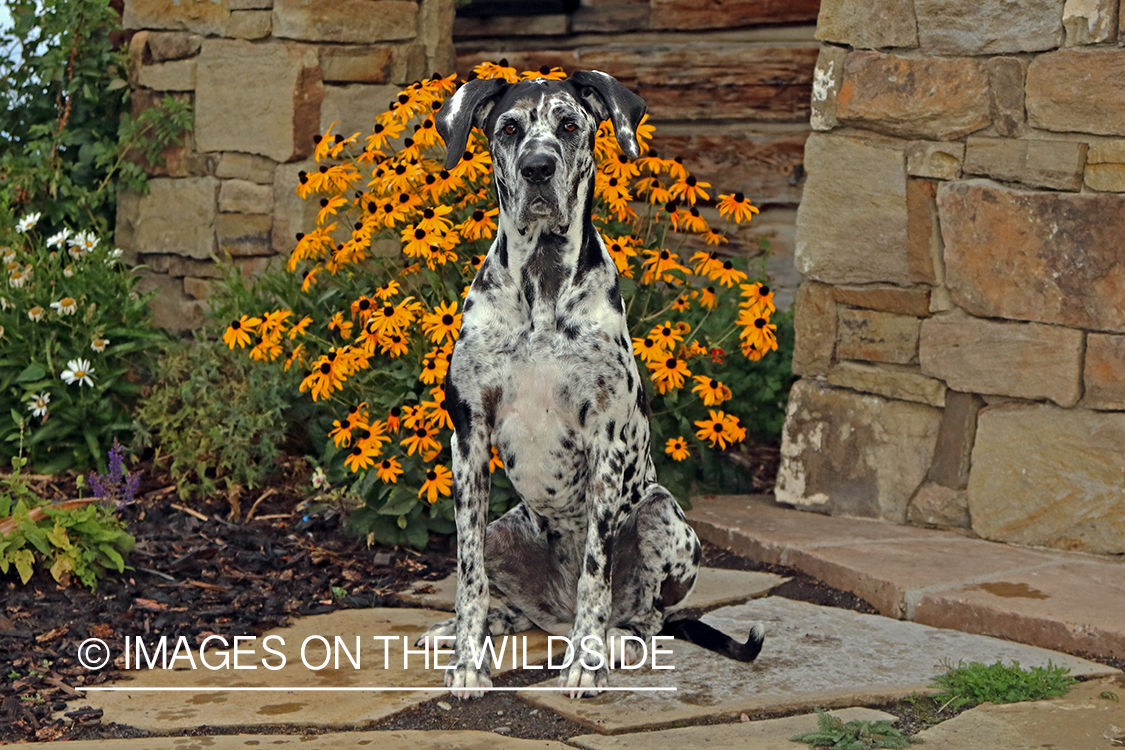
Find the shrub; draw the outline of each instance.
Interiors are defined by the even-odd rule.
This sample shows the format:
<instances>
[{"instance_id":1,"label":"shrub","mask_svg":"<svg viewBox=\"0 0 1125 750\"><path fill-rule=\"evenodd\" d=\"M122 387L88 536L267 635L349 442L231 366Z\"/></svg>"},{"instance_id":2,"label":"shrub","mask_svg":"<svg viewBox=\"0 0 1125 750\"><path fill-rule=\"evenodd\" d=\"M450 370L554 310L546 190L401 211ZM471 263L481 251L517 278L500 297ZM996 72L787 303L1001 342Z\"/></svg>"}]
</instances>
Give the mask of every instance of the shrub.
<instances>
[{"instance_id":1,"label":"shrub","mask_svg":"<svg viewBox=\"0 0 1125 750\"><path fill-rule=\"evenodd\" d=\"M998 704L1039 700L1046 698L1065 695L1077 681L1069 675L1069 670L1049 663L1047 667L1031 667L1029 671L1022 669L1017 661L1006 666L1000 661L990 665L977 662L961 663L935 679L933 685L943 690L933 695L934 700L953 711L971 707L987 702Z\"/></svg>"},{"instance_id":2,"label":"shrub","mask_svg":"<svg viewBox=\"0 0 1125 750\"><path fill-rule=\"evenodd\" d=\"M315 226L299 234L285 272L265 275L260 288L276 301L235 311L223 341L262 363L278 361L302 374L300 388L314 403L309 430L327 444L323 459L332 481L350 481L352 492L366 502L352 520L379 541L424 545L428 530L452 531L448 442L451 426L442 384L460 324L460 304L496 230L497 208L485 135L475 130L459 165L443 171L444 152L432 115L456 85L456 75L415 83L400 94L367 135L324 134L314 152L320 168L300 175L299 195L321 205ZM623 157L608 121L598 131L595 221L618 268L636 354L641 358L653 411L653 451L661 481L682 498L705 464L685 460L743 440L749 429L775 430L780 418L748 413L752 410L780 414L788 381L787 364L758 361L777 346L773 295L761 279L750 284L745 261L721 254L728 236L709 226L699 209L711 186L690 175L679 159L664 159L651 150L634 162ZM758 210L742 194L717 196L721 215L745 222ZM499 471L493 475L492 511L501 512L518 498ZM541 76L485 63L476 69L477 76L516 79ZM685 260L678 254L692 234L703 249ZM643 147L654 128L645 121L636 133ZM544 75L565 77L559 68ZM503 467L497 455L490 468ZM645 202L638 213L633 198Z\"/></svg>"},{"instance_id":3,"label":"shrub","mask_svg":"<svg viewBox=\"0 0 1125 750\"><path fill-rule=\"evenodd\" d=\"M155 386L136 414L142 443L156 446L156 461L167 464L183 500L196 493L211 494L219 488L219 481L227 491L238 485L253 487L261 485L270 474L286 430L285 410L292 396L278 376L279 365L258 365L235 354L219 341L200 339L191 344L173 345L157 364Z\"/></svg>"},{"instance_id":4,"label":"shrub","mask_svg":"<svg viewBox=\"0 0 1125 750\"><path fill-rule=\"evenodd\" d=\"M147 297L139 297L134 290L138 277L118 260L121 254L90 231L62 231L45 240L37 229L38 214L25 215L13 232L0 227L0 256L5 284L0 289L0 457L10 460L16 453L22 425L26 425L26 450L32 466L39 472L54 473L73 467L86 468L95 464L104 469L107 448L116 437L127 437L133 428L130 408L139 393L139 381L148 366L148 354L165 335L150 329Z\"/></svg>"}]
</instances>

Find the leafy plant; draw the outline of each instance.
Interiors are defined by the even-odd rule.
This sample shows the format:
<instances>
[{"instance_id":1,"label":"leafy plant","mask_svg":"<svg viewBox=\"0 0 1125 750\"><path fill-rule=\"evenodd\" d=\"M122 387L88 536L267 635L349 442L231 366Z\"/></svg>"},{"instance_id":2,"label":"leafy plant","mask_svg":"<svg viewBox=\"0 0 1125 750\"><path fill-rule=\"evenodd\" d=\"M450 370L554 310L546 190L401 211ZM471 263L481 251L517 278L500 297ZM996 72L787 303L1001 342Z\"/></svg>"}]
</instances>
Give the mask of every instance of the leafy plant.
<instances>
[{"instance_id":1,"label":"leafy plant","mask_svg":"<svg viewBox=\"0 0 1125 750\"><path fill-rule=\"evenodd\" d=\"M1010 666L999 661L989 666L979 662L961 663L935 679L931 686L943 689L933 696L935 700L953 710L975 706L985 702L999 704L1038 700L1050 697L1065 695L1077 681L1069 675L1069 669L1053 665L1049 662L1047 667L1032 667L1028 670L1022 669L1018 662L1013 661Z\"/></svg>"},{"instance_id":2,"label":"leafy plant","mask_svg":"<svg viewBox=\"0 0 1125 750\"><path fill-rule=\"evenodd\" d=\"M871 750L877 748L906 748L913 744L922 743L921 739L905 735L888 720L873 721L857 720L846 722L819 709L817 715L818 731L793 736L790 741L807 743L812 748L830 748L834 750Z\"/></svg>"},{"instance_id":3,"label":"leafy plant","mask_svg":"<svg viewBox=\"0 0 1125 750\"><path fill-rule=\"evenodd\" d=\"M0 33L0 160L0 201L18 215L40 213L53 232L65 226L88 226L101 235L113 228L117 191L127 187L144 192L146 177L142 164L159 165L161 151L180 141L192 122L190 104L171 97L135 116L129 112L130 90L125 77L130 61L125 53L117 49L113 33L121 31L120 17L110 0L5 0L13 25ZM0 226L15 219L11 216L0 210Z\"/></svg>"},{"instance_id":4,"label":"leafy plant","mask_svg":"<svg viewBox=\"0 0 1125 750\"><path fill-rule=\"evenodd\" d=\"M114 515L114 507L88 501L67 501L52 505L33 493L20 474L26 460L21 455L12 460L13 474L0 482L0 573L6 574L13 570L25 585L30 580L36 567L46 567L61 586L67 586L73 575L85 586L94 591L99 580L110 570L125 572L125 557L133 550L135 539L125 531L123 522Z\"/></svg>"},{"instance_id":5,"label":"leafy plant","mask_svg":"<svg viewBox=\"0 0 1125 750\"><path fill-rule=\"evenodd\" d=\"M315 226L299 234L285 271L259 277L257 298L223 310L230 321L222 339L262 363L281 361L301 375L300 390L312 397L307 426L314 441L325 445L321 462L333 483L344 483L366 504L351 517L357 529L382 542L424 545L429 531L453 531L448 444L452 426L442 385L461 322L459 307L495 233L498 210L485 136L475 130L458 165L449 170L432 115L457 84L456 75L417 83L403 91L369 134L324 134L314 153L320 168L300 175L299 195L321 205ZM632 162L621 153L608 121L597 132L594 221L619 272L621 292L652 408L653 455L661 481L684 501L690 484L723 479L715 454L753 433L778 435L791 376L786 357L761 358L779 348L779 324L770 320L776 306L760 266L750 280L746 260L723 253L727 235L711 226L700 210L711 186L691 175L680 159L662 158L651 150ZM519 500L494 454L491 511L500 513ZM748 221L758 209L739 193L718 196L718 214L737 222ZM565 78L561 69L523 73L486 62L475 69L477 77L517 80L536 77ZM654 127L643 121L636 132L643 148Z\"/></svg>"},{"instance_id":6,"label":"leafy plant","mask_svg":"<svg viewBox=\"0 0 1125 750\"><path fill-rule=\"evenodd\" d=\"M150 354L166 335L151 328L147 299L136 294L137 274L120 262L121 253L92 232L63 230L45 240L38 227L39 215L29 214L13 228L0 227L0 261L5 285L0 294L0 458L11 460L21 439L21 422L27 421L26 451L31 465L41 473L56 473L72 467L105 469L106 448L114 439L132 434L131 410L151 361Z\"/></svg>"},{"instance_id":7,"label":"leafy plant","mask_svg":"<svg viewBox=\"0 0 1125 750\"><path fill-rule=\"evenodd\" d=\"M260 485L270 475L286 430L285 410L293 394L286 386L279 365L258 366L235 354L219 342L202 339L191 345L174 345L158 363L154 389L137 412L141 442L157 447L156 461L166 462L184 500L194 493L210 494L216 491L220 480L228 490L238 485L252 487Z\"/></svg>"}]
</instances>

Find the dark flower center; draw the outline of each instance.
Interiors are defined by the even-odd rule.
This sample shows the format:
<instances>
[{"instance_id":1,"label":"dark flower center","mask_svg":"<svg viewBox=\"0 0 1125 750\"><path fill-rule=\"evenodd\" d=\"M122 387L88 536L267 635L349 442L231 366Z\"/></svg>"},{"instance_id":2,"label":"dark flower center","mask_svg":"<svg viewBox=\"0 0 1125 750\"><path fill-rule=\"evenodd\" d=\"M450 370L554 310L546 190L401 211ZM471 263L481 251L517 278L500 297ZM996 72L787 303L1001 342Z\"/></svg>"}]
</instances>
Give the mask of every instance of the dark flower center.
<instances>
[{"instance_id":1,"label":"dark flower center","mask_svg":"<svg viewBox=\"0 0 1125 750\"><path fill-rule=\"evenodd\" d=\"M446 326L450 326L454 321L453 315L446 313L441 319L442 324Z\"/></svg>"}]
</instances>

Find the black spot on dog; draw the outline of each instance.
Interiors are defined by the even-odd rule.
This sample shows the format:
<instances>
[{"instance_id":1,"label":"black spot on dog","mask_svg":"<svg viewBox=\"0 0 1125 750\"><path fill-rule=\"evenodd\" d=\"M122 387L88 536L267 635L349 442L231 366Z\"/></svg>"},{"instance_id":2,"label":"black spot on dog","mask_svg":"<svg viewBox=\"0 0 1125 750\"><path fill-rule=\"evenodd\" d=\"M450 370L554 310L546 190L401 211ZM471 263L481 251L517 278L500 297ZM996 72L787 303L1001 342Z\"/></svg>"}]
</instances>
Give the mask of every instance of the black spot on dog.
<instances>
[{"instance_id":1,"label":"black spot on dog","mask_svg":"<svg viewBox=\"0 0 1125 750\"><path fill-rule=\"evenodd\" d=\"M591 402L587 400L588 401L584 401L579 411L579 425L584 428L589 411L591 407Z\"/></svg>"}]
</instances>

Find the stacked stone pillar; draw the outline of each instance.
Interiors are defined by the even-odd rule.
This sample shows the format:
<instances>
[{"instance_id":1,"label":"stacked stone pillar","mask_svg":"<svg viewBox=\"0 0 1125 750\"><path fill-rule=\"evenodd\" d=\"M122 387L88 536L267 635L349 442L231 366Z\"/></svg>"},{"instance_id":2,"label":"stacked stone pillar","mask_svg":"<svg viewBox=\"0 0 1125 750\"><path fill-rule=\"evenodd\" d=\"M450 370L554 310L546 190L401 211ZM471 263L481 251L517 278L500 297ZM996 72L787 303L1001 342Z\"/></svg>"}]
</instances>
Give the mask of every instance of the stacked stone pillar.
<instances>
[{"instance_id":1,"label":"stacked stone pillar","mask_svg":"<svg viewBox=\"0 0 1125 750\"><path fill-rule=\"evenodd\" d=\"M797 220L796 265L807 280L797 295L794 371L803 376L790 395L777 499L814 511L969 529L988 539L1095 552L1125 553L1125 84L1125 35L1119 36L1119 0L823 0L816 33L821 45L814 80L812 126L805 153L806 185Z\"/></svg>"},{"instance_id":2,"label":"stacked stone pillar","mask_svg":"<svg viewBox=\"0 0 1125 750\"><path fill-rule=\"evenodd\" d=\"M295 195L299 171L316 168L310 159L317 136L337 122L334 133L367 133L403 85L437 72L453 71L452 0L125 0L124 27L133 33L129 49L134 62L134 110L138 112L171 94L194 104L195 124L182 147L168 149L164 166L151 168L147 196L126 192L120 196L116 240L135 262L145 264L141 290L159 290L152 304L158 324L178 332L200 325L211 283L221 275L215 260L231 261L247 274L259 272L284 259L296 244L295 233L312 227L317 206L308 206Z\"/></svg>"}]
</instances>

